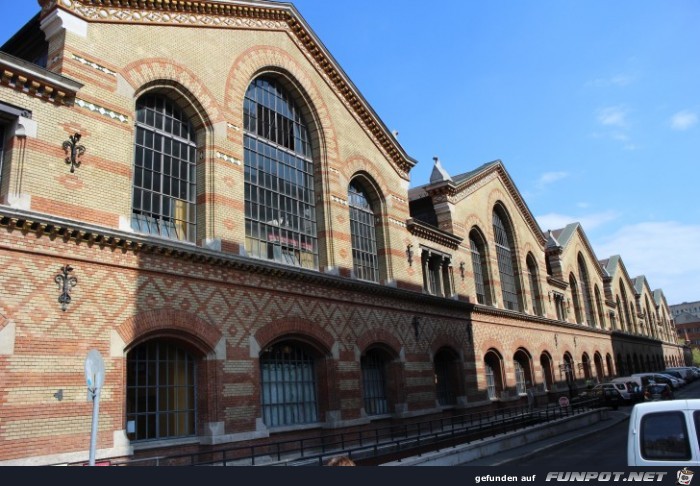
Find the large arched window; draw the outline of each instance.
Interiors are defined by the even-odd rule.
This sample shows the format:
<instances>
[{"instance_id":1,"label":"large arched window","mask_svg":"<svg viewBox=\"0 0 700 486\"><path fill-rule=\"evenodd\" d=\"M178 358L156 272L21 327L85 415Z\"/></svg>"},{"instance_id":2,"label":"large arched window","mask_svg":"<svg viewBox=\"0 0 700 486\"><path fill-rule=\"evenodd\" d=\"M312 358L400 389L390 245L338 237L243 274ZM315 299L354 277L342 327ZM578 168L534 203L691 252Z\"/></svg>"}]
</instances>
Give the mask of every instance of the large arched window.
<instances>
[{"instance_id":1,"label":"large arched window","mask_svg":"<svg viewBox=\"0 0 700 486\"><path fill-rule=\"evenodd\" d=\"M286 91L274 78L263 76L253 81L246 92L244 107L244 135L246 252L251 256L307 268L318 268L318 249L314 183L314 167L307 128L299 109Z\"/></svg>"},{"instance_id":2,"label":"large arched window","mask_svg":"<svg viewBox=\"0 0 700 486\"><path fill-rule=\"evenodd\" d=\"M579 252L578 259L578 265L580 284L580 288L581 296L585 313L585 323L594 328L596 324L595 312L594 314L589 277L586 265L582 255Z\"/></svg>"},{"instance_id":3,"label":"large arched window","mask_svg":"<svg viewBox=\"0 0 700 486\"><path fill-rule=\"evenodd\" d=\"M631 317L629 310L629 306L625 289L624 288L622 279L620 279L619 284L620 292L622 300L622 307L624 311L624 315L626 323L626 331L630 333L635 332L636 328L633 320L633 314Z\"/></svg>"},{"instance_id":4,"label":"large arched window","mask_svg":"<svg viewBox=\"0 0 700 486\"><path fill-rule=\"evenodd\" d=\"M348 194L350 218L351 240L353 260L353 268L355 277L364 280L379 282L379 268L377 240L375 226L375 215L368 196L362 187L356 180L349 184Z\"/></svg>"},{"instance_id":5,"label":"large arched window","mask_svg":"<svg viewBox=\"0 0 700 486\"><path fill-rule=\"evenodd\" d=\"M552 390L554 379L553 371L552 367L553 361L551 355L545 351L540 356L540 363L543 376L544 391Z\"/></svg>"},{"instance_id":6,"label":"large arched window","mask_svg":"<svg viewBox=\"0 0 700 486\"><path fill-rule=\"evenodd\" d=\"M196 237L196 166L197 154L194 131L189 120L178 106L165 96L157 94L148 94L139 98L136 105L136 137L134 157L134 174L132 200L132 228L136 231L183 241L194 242Z\"/></svg>"},{"instance_id":7,"label":"large arched window","mask_svg":"<svg viewBox=\"0 0 700 486\"><path fill-rule=\"evenodd\" d=\"M134 423L134 441L151 440L191 436L196 435L196 363L194 357L186 350L171 341L153 340L139 345L127 353L126 421Z\"/></svg>"},{"instance_id":8,"label":"large arched window","mask_svg":"<svg viewBox=\"0 0 700 486\"><path fill-rule=\"evenodd\" d=\"M469 235L471 254L476 296L478 304L491 305L491 292L489 282L489 276L486 255L486 247L483 239L480 233L476 230L472 230Z\"/></svg>"},{"instance_id":9,"label":"large arched window","mask_svg":"<svg viewBox=\"0 0 700 486\"><path fill-rule=\"evenodd\" d=\"M318 421L318 408L316 378L315 359L311 350L304 345L293 341L284 341L266 348L260 355L262 410L264 423L270 427L313 423Z\"/></svg>"},{"instance_id":10,"label":"large arched window","mask_svg":"<svg viewBox=\"0 0 700 486\"><path fill-rule=\"evenodd\" d=\"M526 259L532 306L532 310L535 315L541 316L543 315L540 290L539 289L539 281L538 268L536 262L532 253L529 253Z\"/></svg>"},{"instance_id":11,"label":"large arched window","mask_svg":"<svg viewBox=\"0 0 700 486\"><path fill-rule=\"evenodd\" d=\"M573 274L570 274L569 282L571 291L571 296L573 303L576 323L583 324L583 319L580 303L579 291L577 282Z\"/></svg>"},{"instance_id":12,"label":"large arched window","mask_svg":"<svg viewBox=\"0 0 700 486\"><path fill-rule=\"evenodd\" d=\"M598 319L600 323L601 329L605 329L606 327L605 313L604 312L601 296L599 289L597 285L595 285L594 290L594 295L596 307L598 315Z\"/></svg>"},{"instance_id":13,"label":"large arched window","mask_svg":"<svg viewBox=\"0 0 700 486\"><path fill-rule=\"evenodd\" d=\"M519 311L522 309L520 291L520 286L517 271L517 265L514 250L513 252L514 245L512 231L508 225L504 215L500 214L500 207L493 210L493 225L495 240L497 258L501 283L504 306L507 309Z\"/></svg>"}]
</instances>

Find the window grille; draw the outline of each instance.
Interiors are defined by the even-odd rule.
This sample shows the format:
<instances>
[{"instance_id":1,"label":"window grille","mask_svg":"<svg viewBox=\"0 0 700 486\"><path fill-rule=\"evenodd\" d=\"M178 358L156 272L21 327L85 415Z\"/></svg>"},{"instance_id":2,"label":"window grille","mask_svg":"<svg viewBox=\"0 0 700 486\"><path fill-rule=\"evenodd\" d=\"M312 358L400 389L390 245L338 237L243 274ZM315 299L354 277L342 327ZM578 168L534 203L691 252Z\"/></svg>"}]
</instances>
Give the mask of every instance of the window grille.
<instances>
[{"instance_id":1,"label":"window grille","mask_svg":"<svg viewBox=\"0 0 700 486\"><path fill-rule=\"evenodd\" d=\"M490 363L486 361L485 366L485 372L486 378L488 399L494 400L498 398L497 395L495 375L494 370Z\"/></svg>"},{"instance_id":2,"label":"window grille","mask_svg":"<svg viewBox=\"0 0 700 486\"><path fill-rule=\"evenodd\" d=\"M297 344L289 343L280 343L271 347L260 355L263 421L270 427L314 423L318 421L317 397L315 370L315 360L306 350Z\"/></svg>"},{"instance_id":3,"label":"window grille","mask_svg":"<svg viewBox=\"0 0 700 486\"><path fill-rule=\"evenodd\" d=\"M382 353L376 350L370 350L361 360L361 364L363 383L364 408L367 415L378 415L388 413L388 404L386 394L386 368L387 362Z\"/></svg>"},{"instance_id":4,"label":"window grille","mask_svg":"<svg viewBox=\"0 0 700 486\"><path fill-rule=\"evenodd\" d=\"M583 300L586 322L590 327L595 327L596 323L595 313L594 315L587 269L581 257L579 257L578 266L579 264L579 275L581 282L581 291Z\"/></svg>"},{"instance_id":5,"label":"window grille","mask_svg":"<svg viewBox=\"0 0 700 486\"><path fill-rule=\"evenodd\" d=\"M447 297L452 296L454 287L451 262L449 257L440 253L430 250L423 250L421 254L421 259L424 283L424 291L432 295Z\"/></svg>"},{"instance_id":6,"label":"window grille","mask_svg":"<svg viewBox=\"0 0 700 486\"><path fill-rule=\"evenodd\" d=\"M136 136L132 210L132 226L134 230L177 240L194 242L196 235L196 216L195 212L196 192L196 165L197 153L194 131L189 121L178 107L164 96L154 95L147 95L140 98L137 103Z\"/></svg>"},{"instance_id":7,"label":"window grille","mask_svg":"<svg viewBox=\"0 0 700 486\"><path fill-rule=\"evenodd\" d=\"M0 124L0 194L2 194L2 182L3 178L4 160L5 145L6 129L6 125Z\"/></svg>"},{"instance_id":8,"label":"window grille","mask_svg":"<svg viewBox=\"0 0 700 486\"><path fill-rule=\"evenodd\" d=\"M379 278L379 273L375 224L375 217L368 199L361 187L351 183L348 190L351 234L354 272L356 277L360 279L377 282Z\"/></svg>"},{"instance_id":9,"label":"window grille","mask_svg":"<svg viewBox=\"0 0 700 486\"><path fill-rule=\"evenodd\" d=\"M530 254L527 259L527 265L533 311L535 315L541 316L543 315L542 306L540 300L540 294L538 280L538 273L536 264L532 255Z\"/></svg>"},{"instance_id":10,"label":"window grille","mask_svg":"<svg viewBox=\"0 0 700 486\"><path fill-rule=\"evenodd\" d=\"M453 387L456 381L454 375L454 369L455 359L444 350L437 353L434 360L435 376L436 396L438 403L442 406L452 405L456 403L456 396Z\"/></svg>"},{"instance_id":11,"label":"window grille","mask_svg":"<svg viewBox=\"0 0 700 486\"><path fill-rule=\"evenodd\" d=\"M573 274L569 278L570 284L573 304L574 308L574 312L576 323L583 324L583 317L581 311L579 296L578 286Z\"/></svg>"},{"instance_id":12,"label":"window grille","mask_svg":"<svg viewBox=\"0 0 700 486\"><path fill-rule=\"evenodd\" d=\"M485 276L486 265L484 248L482 243L478 237L472 236L470 239L470 243L472 262L477 301L480 304L490 305L490 291Z\"/></svg>"},{"instance_id":13,"label":"window grille","mask_svg":"<svg viewBox=\"0 0 700 486\"><path fill-rule=\"evenodd\" d=\"M174 344L158 341L149 341L133 349L127 356L127 388L126 419L135 423L135 441L152 440L196 435L196 366L195 361L190 354Z\"/></svg>"},{"instance_id":14,"label":"window grille","mask_svg":"<svg viewBox=\"0 0 700 486\"><path fill-rule=\"evenodd\" d=\"M494 211L493 216L493 223L495 238L497 258L502 289L502 293L505 309L520 311L520 307L518 287L515 273L514 256L511 249L510 239L508 233L504 224L498 213Z\"/></svg>"},{"instance_id":15,"label":"window grille","mask_svg":"<svg viewBox=\"0 0 700 486\"><path fill-rule=\"evenodd\" d=\"M272 78L262 77L252 82L245 96L244 109L244 142L246 251L251 256L306 268L318 268L318 250L313 165L309 138L301 113L285 91Z\"/></svg>"},{"instance_id":16,"label":"window grille","mask_svg":"<svg viewBox=\"0 0 700 486\"><path fill-rule=\"evenodd\" d=\"M524 394L527 392L526 385L526 377L525 370L522 363L516 359L514 362L516 385L516 392L519 394Z\"/></svg>"}]
</instances>

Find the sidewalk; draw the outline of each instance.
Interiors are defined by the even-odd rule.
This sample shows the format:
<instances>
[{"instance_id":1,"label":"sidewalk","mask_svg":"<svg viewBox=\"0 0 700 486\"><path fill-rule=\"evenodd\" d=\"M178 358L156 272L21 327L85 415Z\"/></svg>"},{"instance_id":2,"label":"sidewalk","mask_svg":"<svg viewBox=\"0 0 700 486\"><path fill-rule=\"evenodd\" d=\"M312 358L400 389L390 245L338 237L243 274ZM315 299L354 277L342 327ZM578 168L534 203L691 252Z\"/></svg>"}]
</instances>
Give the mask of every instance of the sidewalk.
<instances>
[{"instance_id":1,"label":"sidewalk","mask_svg":"<svg viewBox=\"0 0 700 486\"><path fill-rule=\"evenodd\" d=\"M631 411L631 407L625 407L617 410L609 410L606 418L584 428L575 433L568 433L563 436L557 436L541 440L522 446L500 452L496 454L471 461L459 464L461 466L496 466L508 464L540 454L544 451L576 441L583 437L611 427L629 418Z\"/></svg>"}]
</instances>

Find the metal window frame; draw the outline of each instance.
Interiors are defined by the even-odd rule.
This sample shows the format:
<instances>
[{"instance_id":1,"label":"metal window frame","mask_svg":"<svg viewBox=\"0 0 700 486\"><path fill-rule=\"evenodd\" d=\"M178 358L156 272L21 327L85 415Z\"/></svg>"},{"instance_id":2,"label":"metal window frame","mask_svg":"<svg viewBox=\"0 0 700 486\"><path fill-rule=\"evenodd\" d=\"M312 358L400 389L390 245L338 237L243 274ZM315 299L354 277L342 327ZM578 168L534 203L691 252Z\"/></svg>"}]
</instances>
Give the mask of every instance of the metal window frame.
<instances>
[{"instance_id":1,"label":"metal window frame","mask_svg":"<svg viewBox=\"0 0 700 486\"><path fill-rule=\"evenodd\" d=\"M136 231L160 236L166 238L194 243L196 239L196 202L197 190L196 169L198 152L193 125L183 111L176 103L165 95L155 94L146 94L138 99L136 106L137 118L135 125L134 158L132 189L132 213L131 226ZM149 137L153 146L149 146ZM184 198L181 193L184 187ZM170 125L170 129L164 128Z\"/></svg>"},{"instance_id":2,"label":"metal window frame","mask_svg":"<svg viewBox=\"0 0 700 486\"><path fill-rule=\"evenodd\" d=\"M261 76L249 84L244 103L244 147L246 250L249 256L276 261L280 263L307 268L318 269L319 263L313 161L308 133L299 109L285 90L272 78ZM262 106L275 117L283 117L293 126L294 142L273 130L277 123L267 125L270 130L261 132L258 117L258 106Z\"/></svg>"},{"instance_id":3,"label":"metal window frame","mask_svg":"<svg viewBox=\"0 0 700 486\"><path fill-rule=\"evenodd\" d=\"M173 342L160 341L148 341L131 350L127 356L127 406L126 419L135 423L135 442L197 436L197 360L187 351ZM179 431L162 430L164 421L168 427L170 421L180 415L184 415L187 430L183 432ZM174 375L167 370L180 368L181 363L184 363L186 385L176 384L170 380ZM169 403L169 391L183 390L187 391L184 405ZM142 392L146 394L146 409L142 410L139 406ZM144 366L146 381L143 385L138 379ZM140 424L145 420L146 430L140 430ZM149 397L154 397L155 404L148 402ZM129 412L128 408L132 402L135 408ZM154 383L150 382L151 377L155 379ZM154 430L149 429L152 422ZM165 374L161 371L165 365Z\"/></svg>"},{"instance_id":4,"label":"metal window frame","mask_svg":"<svg viewBox=\"0 0 700 486\"><path fill-rule=\"evenodd\" d=\"M319 422L318 397L316 369L316 360L300 343L284 341L267 348L259 357L261 376L261 404L263 420L268 427L274 427L300 425Z\"/></svg>"},{"instance_id":5,"label":"metal window frame","mask_svg":"<svg viewBox=\"0 0 700 486\"><path fill-rule=\"evenodd\" d=\"M368 198L363 189L354 183L351 183L348 188L348 199L351 235L351 245L353 257L353 267L356 277L363 280L379 282L379 267L375 221L376 217L369 202Z\"/></svg>"},{"instance_id":6,"label":"metal window frame","mask_svg":"<svg viewBox=\"0 0 700 486\"><path fill-rule=\"evenodd\" d=\"M502 290L503 303L505 308L510 310L521 311L520 295L519 288L515 271L514 256L511 247L509 234L501 218L495 210L493 216L493 222L497 259Z\"/></svg>"},{"instance_id":7,"label":"metal window frame","mask_svg":"<svg viewBox=\"0 0 700 486\"><path fill-rule=\"evenodd\" d=\"M386 378L386 367L389 361L386 357L384 353L376 349L371 349L361 359L362 383L364 410L367 415L380 415L389 413L388 406Z\"/></svg>"}]
</instances>

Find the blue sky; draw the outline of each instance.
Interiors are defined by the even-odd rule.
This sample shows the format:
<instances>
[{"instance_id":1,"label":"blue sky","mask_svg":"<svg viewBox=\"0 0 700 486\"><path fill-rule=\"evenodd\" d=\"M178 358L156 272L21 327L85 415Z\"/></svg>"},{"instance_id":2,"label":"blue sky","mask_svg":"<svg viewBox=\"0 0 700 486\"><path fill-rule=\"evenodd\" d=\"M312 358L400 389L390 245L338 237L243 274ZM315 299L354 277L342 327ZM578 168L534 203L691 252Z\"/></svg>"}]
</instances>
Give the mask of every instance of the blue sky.
<instances>
[{"instance_id":1,"label":"blue sky","mask_svg":"<svg viewBox=\"0 0 700 486\"><path fill-rule=\"evenodd\" d=\"M397 130L404 149L420 163L411 172L412 186L427 183L435 155L452 176L500 158L544 231L579 221L600 260L620 253L631 277L645 274L652 289L663 288L669 304L700 300L700 206L696 193L700 179L700 2L693 0L528 0L444 0L438 4L413 0L355 0L351 2L297 0L296 7L390 130ZM0 44L6 40L39 10L38 1L22 0L0 20Z\"/></svg>"}]
</instances>

